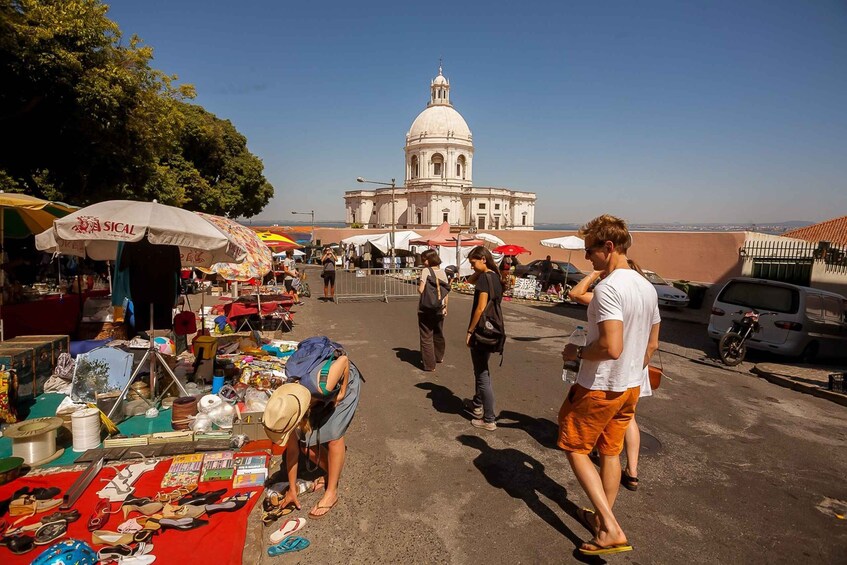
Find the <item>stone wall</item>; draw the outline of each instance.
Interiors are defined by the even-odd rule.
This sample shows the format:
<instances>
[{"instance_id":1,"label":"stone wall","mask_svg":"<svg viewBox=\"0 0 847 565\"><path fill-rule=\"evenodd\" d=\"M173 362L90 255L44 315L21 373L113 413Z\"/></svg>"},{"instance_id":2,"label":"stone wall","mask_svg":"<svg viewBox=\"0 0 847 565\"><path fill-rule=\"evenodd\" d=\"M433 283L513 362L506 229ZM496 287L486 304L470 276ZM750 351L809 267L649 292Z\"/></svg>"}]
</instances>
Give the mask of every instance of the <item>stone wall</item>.
<instances>
[{"instance_id":1,"label":"stone wall","mask_svg":"<svg viewBox=\"0 0 847 565\"><path fill-rule=\"evenodd\" d=\"M731 277L741 275L741 263L738 251L745 241L745 232L633 232L633 245L628 255L644 268L654 271L668 279L680 279L712 284L722 282ZM548 253L555 260L569 260L569 251L541 246L540 240L571 235L575 232L553 231L540 231L487 230L484 232L494 234L509 244L521 245L531 251L532 255L522 255L518 258L523 262L544 258ZM386 233L385 229L315 228L316 239L324 243L338 242L349 236L370 233ZM575 251L570 254L570 261L580 269L587 271L592 267L581 252ZM426 231L417 231L423 235Z\"/></svg>"}]
</instances>

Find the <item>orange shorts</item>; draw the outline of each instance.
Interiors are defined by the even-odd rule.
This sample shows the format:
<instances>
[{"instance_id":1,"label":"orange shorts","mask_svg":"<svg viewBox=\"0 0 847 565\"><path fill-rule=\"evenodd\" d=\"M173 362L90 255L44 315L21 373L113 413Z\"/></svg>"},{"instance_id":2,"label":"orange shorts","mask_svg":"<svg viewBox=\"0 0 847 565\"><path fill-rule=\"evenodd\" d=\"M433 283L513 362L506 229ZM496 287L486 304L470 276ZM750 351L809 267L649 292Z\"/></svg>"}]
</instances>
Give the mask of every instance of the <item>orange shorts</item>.
<instances>
[{"instance_id":1,"label":"orange shorts","mask_svg":"<svg viewBox=\"0 0 847 565\"><path fill-rule=\"evenodd\" d=\"M575 453L588 454L596 446L600 454L610 456L619 455L623 449L624 435L627 427L634 414L640 391L640 387L631 388L622 392L616 392L587 389L577 384L573 384L559 412L559 438L557 444L563 450Z\"/></svg>"}]
</instances>

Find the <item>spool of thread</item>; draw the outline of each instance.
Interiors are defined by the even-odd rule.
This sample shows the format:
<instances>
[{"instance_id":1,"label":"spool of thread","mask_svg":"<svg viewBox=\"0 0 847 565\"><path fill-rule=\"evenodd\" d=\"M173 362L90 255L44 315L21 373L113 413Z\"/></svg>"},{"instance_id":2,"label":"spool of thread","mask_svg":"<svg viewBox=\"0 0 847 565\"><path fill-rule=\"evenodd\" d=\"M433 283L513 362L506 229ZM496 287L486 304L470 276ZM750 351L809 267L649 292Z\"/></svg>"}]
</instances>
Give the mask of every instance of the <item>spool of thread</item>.
<instances>
[{"instance_id":1,"label":"spool of thread","mask_svg":"<svg viewBox=\"0 0 847 565\"><path fill-rule=\"evenodd\" d=\"M192 417L196 415L198 402L196 397L192 396L187 396L174 399L172 407L172 429L177 430L186 430L190 428L190 424Z\"/></svg>"},{"instance_id":2,"label":"spool of thread","mask_svg":"<svg viewBox=\"0 0 847 565\"><path fill-rule=\"evenodd\" d=\"M96 447L100 444L101 425L100 414L100 410L93 408L86 408L72 413L73 447L73 452L83 452Z\"/></svg>"},{"instance_id":3,"label":"spool of thread","mask_svg":"<svg viewBox=\"0 0 847 565\"><path fill-rule=\"evenodd\" d=\"M212 410L219 406L223 403L222 399L218 395L206 395L201 398L198 404L198 412L203 413L208 413Z\"/></svg>"},{"instance_id":4,"label":"spool of thread","mask_svg":"<svg viewBox=\"0 0 847 565\"><path fill-rule=\"evenodd\" d=\"M23 458L26 464L34 467L46 463L55 459L63 453L63 449L57 451L56 441L57 429L62 426L62 419L55 417L42 417L11 425L4 431L4 436L13 440L12 449L12 456Z\"/></svg>"},{"instance_id":5,"label":"spool of thread","mask_svg":"<svg viewBox=\"0 0 847 565\"><path fill-rule=\"evenodd\" d=\"M211 393L216 395L221 389L224 385L224 381L225 377L222 375L214 375L213 378Z\"/></svg>"}]
</instances>

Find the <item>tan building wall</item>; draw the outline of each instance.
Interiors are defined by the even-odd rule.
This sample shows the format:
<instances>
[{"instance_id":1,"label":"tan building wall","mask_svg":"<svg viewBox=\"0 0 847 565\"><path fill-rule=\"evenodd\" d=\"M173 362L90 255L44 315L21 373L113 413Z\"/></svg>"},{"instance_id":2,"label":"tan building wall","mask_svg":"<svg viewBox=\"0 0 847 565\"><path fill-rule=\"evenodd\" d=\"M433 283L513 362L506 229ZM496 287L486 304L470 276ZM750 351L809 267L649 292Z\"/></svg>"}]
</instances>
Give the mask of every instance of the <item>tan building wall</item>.
<instances>
[{"instance_id":1,"label":"tan building wall","mask_svg":"<svg viewBox=\"0 0 847 565\"><path fill-rule=\"evenodd\" d=\"M738 252L745 240L745 232L633 232L633 245L628 255L644 268L654 271L669 279L680 279L706 283L720 283L731 277L741 275L742 264ZM542 259L548 254L555 260L568 260L568 251L543 247L540 240L576 234L574 232L552 231L540 231L486 230L485 233L492 233L509 244L521 245L531 251L532 255L522 255L518 258L523 262ZM315 228L316 238L325 243L338 242L349 236L370 233L385 233L387 230L368 230L344 228ZM570 257L572 263L579 268L587 271L592 267L582 252L574 251Z\"/></svg>"}]
</instances>

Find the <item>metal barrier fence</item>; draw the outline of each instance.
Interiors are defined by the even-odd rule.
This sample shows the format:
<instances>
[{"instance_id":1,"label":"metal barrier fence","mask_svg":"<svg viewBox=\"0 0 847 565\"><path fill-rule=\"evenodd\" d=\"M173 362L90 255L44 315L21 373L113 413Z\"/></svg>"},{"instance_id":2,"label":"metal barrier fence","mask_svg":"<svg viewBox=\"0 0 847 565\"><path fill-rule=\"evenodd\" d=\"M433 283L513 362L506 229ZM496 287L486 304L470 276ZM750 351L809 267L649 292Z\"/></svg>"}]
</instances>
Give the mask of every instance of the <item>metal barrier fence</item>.
<instances>
[{"instance_id":1,"label":"metal barrier fence","mask_svg":"<svg viewBox=\"0 0 847 565\"><path fill-rule=\"evenodd\" d=\"M335 301L350 300L372 300L377 299L387 302L392 299L418 298L418 284L421 268L400 268L398 269L374 269L336 270Z\"/></svg>"}]
</instances>

